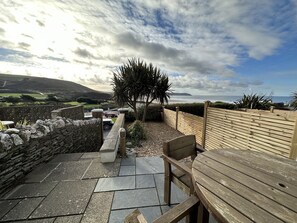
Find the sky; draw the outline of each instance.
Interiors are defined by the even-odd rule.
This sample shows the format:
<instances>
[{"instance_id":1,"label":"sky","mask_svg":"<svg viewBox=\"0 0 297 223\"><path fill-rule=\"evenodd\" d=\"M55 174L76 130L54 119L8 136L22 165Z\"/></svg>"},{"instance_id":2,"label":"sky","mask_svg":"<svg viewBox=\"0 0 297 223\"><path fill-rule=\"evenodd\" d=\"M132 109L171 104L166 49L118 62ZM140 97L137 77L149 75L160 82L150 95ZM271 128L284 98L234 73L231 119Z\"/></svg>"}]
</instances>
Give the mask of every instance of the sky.
<instances>
[{"instance_id":1,"label":"sky","mask_svg":"<svg viewBox=\"0 0 297 223\"><path fill-rule=\"evenodd\" d=\"M174 92L185 92L194 95L238 95L254 93L278 96L288 96L297 91L297 0L190 0L186 1L164 0L136 0L132 1L108 0L2 0L0 4L0 73L47 77L73 81L100 91L111 91L112 72L132 57L139 58L158 67L168 75Z\"/></svg>"}]
</instances>

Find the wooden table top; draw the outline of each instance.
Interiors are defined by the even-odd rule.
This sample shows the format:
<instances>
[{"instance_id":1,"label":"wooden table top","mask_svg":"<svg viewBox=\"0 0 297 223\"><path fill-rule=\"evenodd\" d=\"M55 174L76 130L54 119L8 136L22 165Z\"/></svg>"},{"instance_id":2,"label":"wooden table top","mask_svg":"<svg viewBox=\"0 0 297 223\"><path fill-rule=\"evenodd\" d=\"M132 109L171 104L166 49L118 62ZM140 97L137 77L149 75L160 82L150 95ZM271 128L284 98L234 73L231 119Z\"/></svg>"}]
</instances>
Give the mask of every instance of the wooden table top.
<instances>
[{"instance_id":1,"label":"wooden table top","mask_svg":"<svg viewBox=\"0 0 297 223\"><path fill-rule=\"evenodd\" d=\"M257 152L246 150L220 149L216 150L207 151L198 155L195 159L192 166L193 180L197 194L203 204L214 216L219 222L266 222L270 223L279 222L297 222L297 161Z\"/></svg>"}]
</instances>

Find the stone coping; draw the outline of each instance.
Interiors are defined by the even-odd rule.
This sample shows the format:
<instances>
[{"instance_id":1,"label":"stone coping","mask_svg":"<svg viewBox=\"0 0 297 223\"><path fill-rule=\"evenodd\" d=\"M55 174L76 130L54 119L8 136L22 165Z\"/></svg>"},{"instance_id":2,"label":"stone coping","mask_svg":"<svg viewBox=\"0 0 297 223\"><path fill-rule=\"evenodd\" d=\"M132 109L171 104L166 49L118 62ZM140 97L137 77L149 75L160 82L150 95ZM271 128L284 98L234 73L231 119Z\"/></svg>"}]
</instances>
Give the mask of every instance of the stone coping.
<instances>
[{"instance_id":1,"label":"stone coping","mask_svg":"<svg viewBox=\"0 0 297 223\"><path fill-rule=\"evenodd\" d=\"M118 152L119 142L119 133L120 129L124 126L125 116L125 114L120 114L117 119L115 123L109 133L107 137L104 141L103 145L101 147L100 151L101 157L101 161L102 163L113 162L115 161L117 150Z\"/></svg>"}]
</instances>

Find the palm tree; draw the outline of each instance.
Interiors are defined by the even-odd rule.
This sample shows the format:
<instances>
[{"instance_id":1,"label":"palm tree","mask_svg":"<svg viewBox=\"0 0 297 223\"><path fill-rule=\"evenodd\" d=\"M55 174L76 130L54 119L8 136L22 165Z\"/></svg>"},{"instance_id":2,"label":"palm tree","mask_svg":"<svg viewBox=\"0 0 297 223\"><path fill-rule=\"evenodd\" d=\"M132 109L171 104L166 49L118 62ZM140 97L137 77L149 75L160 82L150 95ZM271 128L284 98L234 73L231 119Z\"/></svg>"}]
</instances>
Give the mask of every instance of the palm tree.
<instances>
[{"instance_id":1,"label":"palm tree","mask_svg":"<svg viewBox=\"0 0 297 223\"><path fill-rule=\"evenodd\" d=\"M297 92L294 92L293 95L292 105L296 111L297 107Z\"/></svg>"},{"instance_id":2,"label":"palm tree","mask_svg":"<svg viewBox=\"0 0 297 223\"><path fill-rule=\"evenodd\" d=\"M133 58L123 65L119 67L117 71L113 73L114 77L112 82L114 94L114 100L121 106L126 103L132 108L135 114L135 118L138 119L139 113L137 106L137 101L141 100L144 101L144 111L142 119L144 122L145 120L148 106L155 100L164 103L164 101L168 102L169 94L170 89L171 85L166 74L161 72L159 68L155 67L150 63L149 65L139 59L135 59Z\"/></svg>"},{"instance_id":3,"label":"palm tree","mask_svg":"<svg viewBox=\"0 0 297 223\"><path fill-rule=\"evenodd\" d=\"M259 95L255 94L247 95L244 94L242 98L236 102L234 103L240 108L257 109L268 109L271 105L272 101L271 96L267 97L264 95Z\"/></svg>"}]
</instances>

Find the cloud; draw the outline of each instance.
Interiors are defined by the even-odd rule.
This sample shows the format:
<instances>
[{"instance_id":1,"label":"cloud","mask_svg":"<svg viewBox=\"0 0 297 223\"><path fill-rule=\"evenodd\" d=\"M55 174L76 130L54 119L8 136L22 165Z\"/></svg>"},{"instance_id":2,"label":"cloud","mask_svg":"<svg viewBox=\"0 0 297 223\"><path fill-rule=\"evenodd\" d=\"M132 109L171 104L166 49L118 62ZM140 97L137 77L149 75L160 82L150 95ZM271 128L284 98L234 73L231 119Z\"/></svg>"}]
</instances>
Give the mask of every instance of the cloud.
<instances>
[{"instance_id":1,"label":"cloud","mask_svg":"<svg viewBox=\"0 0 297 223\"><path fill-rule=\"evenodd\" d=\"M27 50L30 46L30 44L23 42L19 42L18 45L20 48Z\"/></svg>"},{"instance_id":2,"label":"cloud","mask_svg":"<svg viewBox=\"0 0 297 223\"><path fill-rule=\"evenodd\" d=\"M190 74L182 75L178 75L174 74L174 75L169 77L172 82L172 87L178 89L186 89L204 91L209 93L214 92L230 92L228 93L236 92L241 89L241 90L245 90L248 89L253 86L260 86L264 84L263 81L257 80L249 80L245 79L239 80L233 79L211 78L206 75L197 75L189 73Z\"/></svg>"},{"instance_id":3,"label":"cloud","mask_svg":"<svg viewBox=\"0 0 297 223\"><path fill-rule=\"evenodd\" d=\"M175 1L165 0L119 1L115 0L105 1L97 1L93 0L82 3L76 0L54 1L33 0L25 4L21 2L5 1L0 4L1 13L0 18L0 42L2 47L8 50L14 50L9 53L0 49L0 56L6 62L22 61L25 70L41 74L46 72L50 75L70 80L75 76L79 82L89 84L93 81L101 85L109 79L113 70L131 57L138 57L152 63L168 73L175 73L180 75L170 76L175 87L194 89L200 88L206 91L210 89L223 91L264 85L251 78L238 74L235 69L249 59L261 60L269 56L275 55L285 42L296 38L297 31L296 2L283 0L275 1L268 0L252 1L230 0L231 1L211 0ZM16 69L17 65L9 65L5 63L6 69ZM24 51L32 57L25 57Z\"/></svg>"},{"instance_id":4,"label":"cloud","mask_svg":"<svg viewBox=\"0 0 297 223\"><path fill-rule=\"evenodd\" d=\"M37 20L35 21L39 24L38 25L43 27L44 25L45 27L44 23L39 20Z\"/></svg>"}]
</instances>

